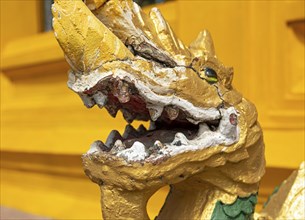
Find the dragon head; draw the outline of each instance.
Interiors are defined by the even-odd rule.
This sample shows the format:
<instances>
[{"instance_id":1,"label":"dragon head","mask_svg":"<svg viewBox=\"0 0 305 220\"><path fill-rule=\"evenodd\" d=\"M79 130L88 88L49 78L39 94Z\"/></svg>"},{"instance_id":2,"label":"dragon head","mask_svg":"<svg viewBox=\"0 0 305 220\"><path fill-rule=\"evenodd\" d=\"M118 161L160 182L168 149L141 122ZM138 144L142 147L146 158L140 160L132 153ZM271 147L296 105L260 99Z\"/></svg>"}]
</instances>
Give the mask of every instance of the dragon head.
<instances>
[{"instance_id":1,"label":"dragon head","mask_svg":"<svg viewBox=\"0 0 305 220\"><path fill-rule=\"evenodd\" d=\"M257 121L256 108L232 87L233 69L224 66L216 57L210 32L204 30L188 48L178 39L158 9L153 8L147 16L138 5L130 0L88 1L88 7L80 0L57 0L52 8L54 16L53 23L55 35L71 67L69 74L68 86L80 96L86 106L90 108L96 105L101 108L105 107L114 118L119 109L128 123L123 134L113 129L105 142L95 141L87 153L83 154L83 163L86 174L95 182L101 186L103 197L115 198L125 205L127 199L140 192L144 207L148 199L156 190L165 185L173 185L172 190L186 184L202 189L214 189L215 196L211 198L211 204L215 205L218 200L227 203L234 201L238 196L244 197L257 192L258 183L264 172L264 148L261 129ZM110 209L107 199L102 200L104 216L119 217L122 213ZM150 121L150 129L140 126L137 130L129 124L134 120ZM200 216L210 216L211 211L201 212ZM161 216L166 217L166 204L162 210ZM132 210L125 214L132 217ZM172 200L169 195L168 202ZM145 211L142 217L146 216ZM132 203L129 198L128 203Z\"/></svg>"}]
</instances>

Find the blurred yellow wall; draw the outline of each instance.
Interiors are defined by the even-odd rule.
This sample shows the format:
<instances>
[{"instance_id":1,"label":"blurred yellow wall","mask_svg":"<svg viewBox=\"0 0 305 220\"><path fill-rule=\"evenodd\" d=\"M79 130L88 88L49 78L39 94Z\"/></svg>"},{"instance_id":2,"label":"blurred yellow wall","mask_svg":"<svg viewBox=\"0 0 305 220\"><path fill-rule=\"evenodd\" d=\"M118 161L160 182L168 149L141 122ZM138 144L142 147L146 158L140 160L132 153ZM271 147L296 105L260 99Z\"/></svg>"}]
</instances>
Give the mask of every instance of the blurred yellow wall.
<instances>
[{"instance_id":1,"label":"blurred yellow wall","mask_svg":"<svg viewBox=\"0 0 305 220\"><path fill-rule=\"evenodd\" d=\"M119 113L119 119L112 119L105 111L96 108L86 109L77 96L66 88L68 66L52 33L41 33L41 1L11 1L1 1L1 155L1 205L17 208L29 212L61 219L97 219L101 217L99 203L99 188L88 180L82 172L80 155L87 150L93 140L104 139L114 127L121 132L126 124ZM262 182L260 205L273 188L304 160L304 22L302 35L287 26L287 22L297 19L304 19L304 1L172 1L158 6L177 34L186 44L190 43L203 28L209 29L212 34L218 56L225 65L234 66L235 71L234 86L257 105L266 143L267 173ZM152 218L156 214L166 194L166 189L162 189L150 202L149 214Z\"/></svg>"}]
</instances>

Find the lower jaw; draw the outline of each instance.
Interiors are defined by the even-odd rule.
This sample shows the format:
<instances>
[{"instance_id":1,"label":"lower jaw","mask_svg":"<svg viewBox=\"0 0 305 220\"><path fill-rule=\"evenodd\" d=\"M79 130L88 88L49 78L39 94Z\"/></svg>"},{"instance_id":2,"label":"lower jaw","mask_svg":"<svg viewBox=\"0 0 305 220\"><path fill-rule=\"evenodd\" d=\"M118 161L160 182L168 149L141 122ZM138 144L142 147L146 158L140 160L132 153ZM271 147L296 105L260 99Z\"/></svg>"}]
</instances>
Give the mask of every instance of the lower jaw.
<instances>
[{"instance_id":1,"label":"lower jaw","mask_svg":"<svg viewBox=\"0 0 305 220\"><path fill-rule=\"evenodd\" d=\"M120 135L117 131L113 134L109 135L108 139L113 139L109 142L107 139L106 144L100 141L97 141L92 144L88 154L103 151L106 153L115 157L122 158L129 163L134 162L154 162L178 155L190 151L196 151L221 145L228 146L235 143L239 137L237 125L229 136L222 134L220 127L213 131L204 123L200 123L197 127L196 133L194 130L182 129L184 128L169 130L162 130L146 131L146 136L145 134L141 137L137 137L137 132L145 132L143 126L139 127L138 131L130 125L127 125L124 134Z\"/></svg>"}]
</instances>

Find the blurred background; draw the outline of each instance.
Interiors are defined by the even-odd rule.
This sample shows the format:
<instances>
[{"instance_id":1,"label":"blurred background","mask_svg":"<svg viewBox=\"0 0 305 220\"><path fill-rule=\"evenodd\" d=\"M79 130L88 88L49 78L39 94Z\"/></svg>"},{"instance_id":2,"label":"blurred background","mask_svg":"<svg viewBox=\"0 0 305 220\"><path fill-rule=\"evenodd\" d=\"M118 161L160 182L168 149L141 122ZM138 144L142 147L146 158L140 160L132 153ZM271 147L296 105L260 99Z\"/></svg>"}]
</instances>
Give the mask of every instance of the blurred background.
<instances>
[{"instance_id":1,"label":"blurred background","mask_svg":"<svg viewBox=\"0 0 305 220\"><path fill-rule=\"evenodd\" d=\"M112 129L117 128L121 133L126 123L119 112L116 119L111 118L106 111L96 108L86 109L78 96L66 87L68 66L51 30L50 1L18 0L1 0L1 177L1 213L2 219L12 218L17 213L6 211L11 208L33 215L56 219L100 219L99 188L84 175L81 164L81 154L86 152L92 142L98 139L104 140ZM158 7L182 41L188 45L203 28L208 29L212 34L218 58L226 65L235 67L234 86L246 97L256 104L259 114L259 120L263 128L266 148L267 172L262 181L259 196L258 210L277 184L278 186L304 159L304 1L186 1L174 0L172 1L136 1L144 6L144 10L148 12L153 5ZM148 209L151 219L157 214L164 200L168 189L162 187L149 202Z\"/></svg>"}]
</instances>

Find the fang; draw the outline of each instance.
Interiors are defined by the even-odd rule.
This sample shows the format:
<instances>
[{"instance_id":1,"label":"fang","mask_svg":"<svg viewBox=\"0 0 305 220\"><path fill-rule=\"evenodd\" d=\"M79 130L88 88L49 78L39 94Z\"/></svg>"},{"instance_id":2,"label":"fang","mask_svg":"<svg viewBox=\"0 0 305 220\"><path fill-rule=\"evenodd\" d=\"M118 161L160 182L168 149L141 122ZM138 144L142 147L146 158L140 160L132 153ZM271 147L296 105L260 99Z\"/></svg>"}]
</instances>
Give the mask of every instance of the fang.
<instances>
[{"instance_id":1,"label":"fang","mask_svg":"<svg viewBox=\"0 0 305 220\"><path fill-rule=\"evenodd\" d=\"M113 95L118 98L119 102L122 103L126 103L130 101L130 96L128 84L123 82L122 80L116 80L114 83Z\"/></svg>"},{"instance_id":2,"label":"fang","mask_svg":"<svg viewBox=\"0 0 305 220\"><path fill-rule=\"evenodd\" d=\"M148 106L147 107L149 111L150 116L152 120L152 121L156 121L161 115L163 111L163 107L157 106L152 107Z\"/></svg>"},{"instance_id":3,"label":"fang","mask_svg":"<svg viewBox=\"0 0 305 220\"><path fill-rule=\"evenodd\" d=\"M101 92L98 92L93 95L93 99L94 99L99 108L104 108L102 107L106 104L107 100L107 96Z\"/></svg>"},{"instance_id":4,"label":"fang","mask_svg":"<svg viewBox=\"0 0 305 220\"><path fill-rule=\"evenodd\" d=\"M179 109L178 109L174 107L168 107L165 109L167 113L170 120L174 120L178 117L179 113Z\"/></svg>"}]
</instances>

